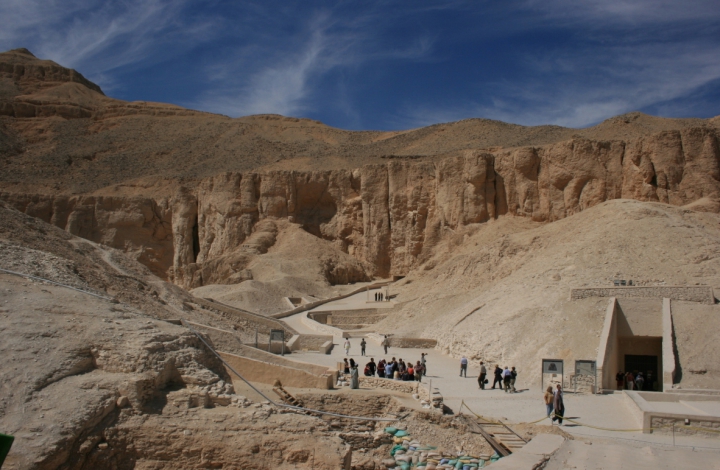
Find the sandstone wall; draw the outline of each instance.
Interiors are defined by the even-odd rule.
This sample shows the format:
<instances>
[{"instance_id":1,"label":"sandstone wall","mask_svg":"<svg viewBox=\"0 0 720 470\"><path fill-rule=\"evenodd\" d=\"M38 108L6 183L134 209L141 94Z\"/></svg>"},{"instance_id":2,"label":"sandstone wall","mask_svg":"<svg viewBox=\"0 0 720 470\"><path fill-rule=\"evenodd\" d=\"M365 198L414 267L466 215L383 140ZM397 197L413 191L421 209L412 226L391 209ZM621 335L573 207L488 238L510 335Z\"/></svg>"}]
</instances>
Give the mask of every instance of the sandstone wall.
<instances>
[{"instance_id":1,"label":"sandstone wall","mask_svg":"<svg viewBox=\"0 0 720 470\"><path fill-rule=\"evenodd\" d=\"M715 304L715 299L712 287L702 286L693 287L679 286L642 286L638 287L618 287L596 288L580 288L571 290L571 300L577 300L590 297L606 297L627 298L631 297L648 298L666 298L710 304Z\"/></svg>"},{"instance_id":2,"label":"sandstone wall","mask_svg":"<svg viewBox=\"0 0 720 470\"><path fill-rule=\"evenodd\" d=\"M283 219L299 224L308 232L329 241L348 254L375 267L375 276L403 275L429 258L440 240L462 226L484 222L505 215L528 217L538 221L555 221L615 197L684 205L703 198L720 199L720 152L716 132L706 128L691 128L680 131L670 131L628 142L600 142L577 139L546 146L520 148L491 152L468 150L462 155L433 162L393 162L383 165L370 165L354 170L302 171L273 171L265 173L223 173L203 180L197 187L181 189L173 198L159 200L136 198L77 196L46 196L3 193L0 197L19 209L83 237L131 252L155 273L189 288L212 283L237 283L248 278L243 268L249 256L265 253L273 243L277 230L272 220ZM330 283L343 283L365 280L341 267L328 265L325 274Z\"/></svg>"},{"instance_id":3,"label":"sandstone wall","mask_svg":"<svg viewBox=\"0 0 720 470\"><path fill-rule=\"evenodd\" d=\"M67 231L74 235L124 251L132 255L159 277L166 278L168 270L174 261L174 232L172 224L172 209L167 199L86 196L57 196L1 192L0 197L16 209Z\"/></svg>"},{"instance_id":4,"label":"sandstone wall","mask_svg":"<svg viewBox=\"0 0 720 470\"><path fill-rule=\"evenodd\" d=\"M250 381L272 384L279 379L284 386L303 388L309 388L332 389L335 382L335 372L326 369L318 370L311 369L304 364L279 358L266 353L269 357L258 355L262 351L254 350L254 358L248 348L243 356L238 356L230 353L220 352L221 357L232 367L242 374L244 378ZM232 375L232 371L228 370L228 374Z\"/></svg>"}]
</instances>

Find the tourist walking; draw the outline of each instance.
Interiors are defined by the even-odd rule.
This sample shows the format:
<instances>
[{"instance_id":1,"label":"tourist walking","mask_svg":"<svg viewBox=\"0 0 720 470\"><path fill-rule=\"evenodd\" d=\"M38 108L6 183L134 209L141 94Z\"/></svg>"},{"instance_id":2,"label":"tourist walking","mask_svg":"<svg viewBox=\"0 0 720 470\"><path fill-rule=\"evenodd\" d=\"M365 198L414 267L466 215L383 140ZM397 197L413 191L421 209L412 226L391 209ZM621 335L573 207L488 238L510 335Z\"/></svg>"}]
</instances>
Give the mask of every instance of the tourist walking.
<instances>
[{"instance_id":1,"label":"tourist walking","mask_svg":"<svg viewBox=\"0 0 720 470\"><path fill-rule=\"evenodd\" d=\"M503 371L497 364L494 370L494 381L492 386L492 390L496 388L495 385L498 384L500 389L502 389L503 388L502 383L502 375Z\"/></svg>"},{"instance_id":2,"label":"tourist walking","mask_svg":"<svg viewBox=\"0 0 720 470\"><path fill-rule=\"evenodd\" d=\"M551 415L553 414L554 406L554 397L553 390L552 386L548 386L548 387L544 395L544 402L546 406L547 417L553 419Z\"/></svg>"},{"instance_id":3,"label":"tourist walking","mask_svg":"<svg viewBox=\"0 0 720 470\"><path fill-rule=\"evenodd\" d=\"M358 389L359 387L359 374L358 369L356 364L351 370L351 389Z\"/></svg>"},{"instance_id":4,"label":"tourist walking","mask_svg":"<svg viewBox=\"0 0 720 470\"><path fill-rule=\"evenodd\" d=\"M387 336L388 335L384 335L384 338L382 342L382 345L384 349L385 354L389 353L388 352L389 344L389 340Z\"/></svg>"},{"instance_id":5,"label":"tourist walking","mask_svg":"<svg viewBox=\"0 0 720 470\"><path fill-rule=\"evenodd\" d=\"M510 386L512 390L512 394L516 392L515 384L516 382L517 372L515 367L512 367L511 370Z\"/></svg>"},{"instance_id":6,"label":"tourist walking","mask_svg":"<svg viewBox=\"0 0 720 470\"><path fill-rule=\"evenodd\" d=\"M480 364L480 374L478 379L479 387L479 388L484 390L487 371L483 361L481 361Z\"/></svg>"},{"instance_id":7,"label":"tourist walking","mask_svg":"<svg viewBox=\"0 0 720 470\"><path fill-rule=\"evenodd\" d=\"M462 356L460 363L460 376L462 377L464 372L464 374L467 379L467 369L468 361L466 357Z\"/></svg>"},{"instance_id":8,"label":"tourist walking","mask_svg":"<svg viewBox=\"0 0 720 470\"><path fill-rule=\"evenodd\" d=\"M506 393L510 392L510 382L512 375L510 369L506 366L502 374L504 390Z\"/></svg>"},{"instance_id":9,"label":"tourist walking","mask_svg":"<svg viewBox=\"0 0 720 470\"><path fill-rule=\"evenodd\" d=\"M365 338L362 338L360 345L361 347L361 355L364 356L365 356L366 348L366 342Z\"/></svg>"},{"instance_id":10,"label":"tourist walking","mask_svg":"<svg viewBox=\"0 0 720 470\"><path fill-rule=\"evenodd\" d=\"M344 345L344 348L346 352L346 356L349 355L349 351L351 346L349 339L346 338Z\"/></svg>"},{"instance_id":11,"label":"tourist walking","mask_svg":"<svg viewBox=\"0 0 720 470\"><path fill-rule=\"evenodd\" d=\"M421 353L421 359L422 371L422 375L427 375L427 371L426 358L427 354L425 353Z\"/></svg>"},{"instance_id":12,"label":"tourist walking","mask_svg":"<svg viewBox=\"0 0 720 470\"><path fill-rule=\"evenodd\" d=\"M562 425L562 422L565 410L564 406L563 393L562 389L560 384L557 384L557 388L554 394L553 404L554 410L554 416L552 419L553 423L557 419L559 424Z\"/></svg>"}]
</instances>

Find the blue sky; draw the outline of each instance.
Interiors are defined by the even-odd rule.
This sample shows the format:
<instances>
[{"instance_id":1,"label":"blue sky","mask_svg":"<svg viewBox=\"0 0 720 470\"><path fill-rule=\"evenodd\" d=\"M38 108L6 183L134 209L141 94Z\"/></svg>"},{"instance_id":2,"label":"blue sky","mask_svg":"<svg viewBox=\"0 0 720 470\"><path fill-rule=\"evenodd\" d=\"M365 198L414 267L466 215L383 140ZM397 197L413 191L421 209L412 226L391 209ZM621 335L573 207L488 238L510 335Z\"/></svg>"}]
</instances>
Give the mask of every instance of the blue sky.
<instances>
[{"instance_id":1,"label":"blue sky","mask_svg":"<svg viewBox=\"0 0 720 470\"><path fill-rule=\"evenodd\" d=\"M430 1L349 1L343 2L141 0L104 1L86 0L3 0L0 4L0 50L26 47L36 55L76 69L101 86L107 95L126 100L160 101L231 116L270 113L312 118L345 129L404 129L474 117L490 118L526 125L551 124L585 128L611 116L637 110L666 117L710 117L720 114L720 0L608 0L593 2L580 0Z\"/></svg>"}]
</instances>

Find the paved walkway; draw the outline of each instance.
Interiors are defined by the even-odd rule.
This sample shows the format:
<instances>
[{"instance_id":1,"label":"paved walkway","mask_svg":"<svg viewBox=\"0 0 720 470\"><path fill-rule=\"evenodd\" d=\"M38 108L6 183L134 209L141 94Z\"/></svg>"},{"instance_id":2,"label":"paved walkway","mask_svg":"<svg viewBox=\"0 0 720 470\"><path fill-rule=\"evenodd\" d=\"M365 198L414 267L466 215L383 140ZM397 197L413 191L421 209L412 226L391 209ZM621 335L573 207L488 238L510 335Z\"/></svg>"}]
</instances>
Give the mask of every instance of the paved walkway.
<instances>
[{"instance_id":1,"label":"paved walkway","mask_svg":"<svg viewBox=\"0 0 720 470\"><path fill-rule=\"evenodd\" d=\"M439 390L443 396L445 404L457 414L463 401L475 412L484 416L502 419L512 423L532 422L544 417L545 409L539 384L527 383L523 378L523 371L519 371L516 387L519 393L508 394L498 389L480 390L477 381L479 371L477 367L471 367L466 378L459 375L459 359L450 357L434 349L392 348L385 354L382 347L371 340L367 340L366 357L360 355L360 338L351 338L350 356L359 363L362 370L371 357L377 362L381 359L401 358L415 363L424 351L427 355L428 376L423 379L423 383ZM640 426L633 417L622 394L597 395L565 393L566 417L598 427L618 429L636 429ZM566 421L563 427L565 431L575 435L629 439L653 444L672 445L672 436L660 434L644 434L640 431L628 432L607 431L573 424ZM333 367L345 357L343 346L342 330L324 325L320 325L333 334L335 346L331 354L327 355L311 352L300 352L285 356L289 359ZM676 444L681 445L720 448L720 439L681 436L676 435ZM306 311L283 319L300 333L313 334L323 333L307 327ZM322 307L338 309L334 301ZM538 424L550 424L547 419ZM493 364L488 367L491 372Z\"/></svg>"},{"instance_id":2,"label":"paved walkway","mask_svg":"<svg viewBox=\"0 0 720 470\"><path fill-rule=\"evenodd\" d=\"M327 303L310 310L315 311L350 310L367 309L373 308L378 309L390 309L396 306L395 301L386 301L378 302L374 301L374 297L375 293L386 293L385 287L378 289L370 289L369 293L365 292L358 293L344 299ZM392 296L392 291L389 292Z\"/></svg>"}]
</instances>

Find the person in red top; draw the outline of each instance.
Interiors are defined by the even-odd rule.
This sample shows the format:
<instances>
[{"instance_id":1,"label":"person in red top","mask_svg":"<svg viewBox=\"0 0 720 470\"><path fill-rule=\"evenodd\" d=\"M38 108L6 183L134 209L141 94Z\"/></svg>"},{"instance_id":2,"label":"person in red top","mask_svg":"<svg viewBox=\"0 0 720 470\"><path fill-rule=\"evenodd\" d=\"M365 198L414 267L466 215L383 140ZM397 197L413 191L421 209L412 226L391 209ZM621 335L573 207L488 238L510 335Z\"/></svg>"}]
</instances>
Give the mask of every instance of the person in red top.
<instances>
[{"instance_id":1,"label":"person in red top","mask_svg":"<svg viewBox=\"0 0 720 470\"><path fill-rule=\"evenodd\" d=\"M632 372L628 371L625 376L627 389L629 390L633 390L634 388L634 376Z\"/></svg>"}]
</instances>

